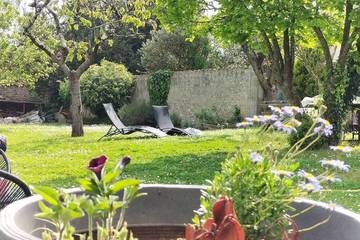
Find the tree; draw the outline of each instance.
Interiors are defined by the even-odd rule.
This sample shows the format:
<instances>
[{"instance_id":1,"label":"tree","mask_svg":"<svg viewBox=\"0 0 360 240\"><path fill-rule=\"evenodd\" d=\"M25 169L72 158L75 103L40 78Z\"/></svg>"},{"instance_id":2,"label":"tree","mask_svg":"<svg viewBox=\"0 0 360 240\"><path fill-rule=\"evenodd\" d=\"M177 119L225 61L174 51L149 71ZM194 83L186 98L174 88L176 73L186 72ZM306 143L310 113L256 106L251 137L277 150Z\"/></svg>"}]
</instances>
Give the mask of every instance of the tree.
<instances>
[{"instance_id":1,"label":"tree","mask_svg":"<svg viewBox=\"0 0 360 240\"><path fill-rule=\"evenodd\" d=\"M24 21L23 28L23 32L39 50L43 51L52 61L59 66L68 79L70 84L71 102L70 108L72 119L72 136L83 136L82 106L80 90L80 77L94 62L103 45L107 44L112 45L114 31L119 24L125 24L136 28L144 25L144 21L150 17L150 7L152 3L150 0L131 0L127 1L117 0L106 0L102 1L94 0L68 0L56 2L50 2L50 0L34 0L30 6L32 11ZM50 22L50 27L46 29L39 28L43 22Z\"/></svg>"},{"instance_id":2,"label":"tree","mask_svg":"<svg viewBox=\"0 0 360 240\"><path fill-rule=\"evenodd\" d=\"M308 27L311 27L322 49L325 60L326 75L324 84L324 99L328 107L327 116L334 126L335 133L332 139L335 143L339 141L339 135L341 131L341 127L342 121L345 115L345 111L348 105L351 101L351 97L347 96L347 89L349 85L349 79L347 63L349 59L349 52L354 48L354 44L360 36L360 2L356 0L328 0L313 4L311 20ZM331 46L340 45L339 55L337 59L333 58Z\"/></svg>"},{"instance_id":3,"label":"tree","mask_svg":"<svg viewBox=\"0 0 360 240\"><path fill-rule=\"evenodd\" d=\"M192 41L187 41L186 36L180 33L173 33L160 30L151 32L151 39L147 40L140 50L142 66L148 71L154 71L166 69L175 71L201 69L212 67L215 66L210 58L212 51L216 51L210 46L209 40L205 37L197 37Z\"/></svg>"},{"instance_id":4,"label":"tree","mask_svg":"<svg viewBox=\"0 0 360 240\"><path fill-rule=\"evenodd\" d=\"M157 12L160 16L161 23L168 25L173 29L177 27L191 29L191 32L196 32L201 24L207 24L212 33L221 39L224 43L236 43L241 44L248 61L251 65L265 94L265 99L271 100L274 99L277 91L282 90L291 102L298 102L292 90L296 43L298 35L299 27L306 20L305 7L301 1L258 1L250 0L238 2L234 1L221 0L208 2L200 0L187 4L189 1L184 0L172 1L170 5L170 0L157 0ZM214 14L211 18L205 16L210 16L209 11Z\"/></svg>"},{"instance_id":5,"label":"tree","mask_svg":"<svg viewBox=\"0 0 360 240\"><path fill-rule=\"evenodd\" d=\"M0 52L1 50L0 58L0 86L8 86L13 85L20 86L33 87L35 82L40 79L48 76L54 69L44 53L38 52L36 48L32 45L30 41L13 29L18 23L19 13L11 3L6 1L0 1L0 10L3 14L0 14Z\"/></svg>"}]
</instances>

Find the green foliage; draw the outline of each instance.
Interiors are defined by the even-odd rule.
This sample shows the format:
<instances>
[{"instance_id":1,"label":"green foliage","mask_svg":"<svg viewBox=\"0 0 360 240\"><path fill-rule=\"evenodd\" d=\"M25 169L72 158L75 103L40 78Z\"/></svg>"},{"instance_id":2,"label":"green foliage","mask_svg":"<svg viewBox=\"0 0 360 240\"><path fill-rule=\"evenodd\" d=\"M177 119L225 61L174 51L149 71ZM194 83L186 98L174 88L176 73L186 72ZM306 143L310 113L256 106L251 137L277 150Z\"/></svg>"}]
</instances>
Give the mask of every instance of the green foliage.
<instances>
[{"instance_id":1,"label":"green foliage","mask_svg":"<svg viewBox=\"0 0 360 240\"><path fill-rule=\"evenodd\" d=\"M212 107L207 109L203 109L195 114L196 117L200 126L200 128L205 129L209 127L220 126L221 126L226 123L226 121L218 112L217 108L214 106Z\"/></svg>"},{"instance_id":2,"label":"green foliage","mask_svg":"<svg viewBox=\"0 0 360 240\"><path fill-rule=\"evenodd\" d=\"M167 105L167 100L170 89L171 78L173 74L173 72L169 70L159 70L149 75L149 77L147 81L148 89L150 97L150 103L153 105Z\"/></svg>"},{"instance_id":3,"label":"green foliage","mask_svg":"<svg viewBox=\"0 0 360 240\"><path fill-rule=\"evenodd\" d=\"M187 41L185 36L179 33L169 33L161 30L151 32L151 39L148 39L140 50L142 66L149 71L155 71L163 69L167 69L175 71L184 70L201 69L213 67L215 65L214 54L215 50L211 46L209 40L205 37L197 37L192 41Z\"/></svg>"},{"instance_id":4,"label":"green foliage","mask_svg":"<svg viewBox=\"0 0 360 240\"><path fill-rule=\"evenodd\" d=\"M210 195L209 199L216 199L221 196L228 196L232 198L234 202L234 207L239 221L244 228L248 239L280 239L281 230L288 226L283 216L291 209L289 202L293 201L299 192L296 183L292 179L286 178L279 178L273 172L274 163L270 160L264 160L263 162L255 164L248 155L243 155L239 153L225 161L222 165L222 171L215 175L212 186L207 190ZM295 170L297 165L288 166L288 169ZM204 204L210 206L213 204Z\"/></svg>"},{"instance_id":5,"label":"green foliage","mask_svg":"<svg viewBox=\"0 0 360 240\"><path fill-rule=\"evenodd\" d=\"M145 134L141 134L115 137L109 141L96 141L108 131L109 126L104 125L90 126L85 126L86 136L82 138L72 138L68 137L69 126L44 124L40 125L35 124L30 127L27 125L1 124L0 132L7 137L10 149L7 153L13 164L13 169L29 184L37 186L44 185L54 187L70 188L78 186L78 180L86 178L88 172L84 167L88 160L105 152L110 159L115 159L119 156L131 155L133 159L132 163L128 166L125 173L127 177L142 179L147 183L190 184L204 185L207 179L213 179L215 173L221 170L221 164L227 156L238 146L245 152L260 148L270 141L274 147L283 152L288 150L287 135L277 132L269 132L259 136L258 129L229 129L213 131L204 131L201 138L192 138L176 137L158 139L154 138L147 138ZM321 201L337 203L356 212L360 212L360 207L358 203L360 192L345 191L352 189L360 189L360 183L358 179L360 172L360 147L356 146L346 163L351 165L351 173L342 176L342 183L332 187L337 191L322 192ZM318 159L340 159L344 157L339 153L325 149L303 152L298 158L301 164L301 168L308 171L318 168ZM117 162L109 161L106 165L111 169ZM33 157L36 150L36 158Z\"/></svg>"},{"instance_id":6,"label":"green foliage","mask_svg":"<svg viewBox=\"0 0 360 240\"><path fill-rule=\"evenodd\" d=\"M291 133L288 137L288 142L290 146L293 146L294 144L302 139L313 124L313 119L307 114L304 114L296 117L297 120L301 122L300 126L296 128L297 132L295 132ZM318 149L326 145L327 141L325 137L321 137L315 144L310 147L310 149ZM316 139L317 136L313 136L305 140L304 144L307 145L309 144Z\"/></svg>"},{"instance_id":7,"label":"green foliage","mask_svg":"<svg viewBox=\"0 0 360 240\"><path fill-rule=\"evenodd\" d=\"M129 102L133 89L135 83L132 74L128 72L125 66L109 62L110 61L103 60L100 65L93 65L81 76L81 90L83 98L83 104L99 116L103 116L104 112L102 104L105 103L113 103L115 109L120 107Z\"/></svg>"},{"instance_id":8,"label":"green foliage","mask_svg":"<svg viewBox=\"0 0 360 240\"><path fill-rule=\"evenodd\" d=\"M242 122L243 119L241 114L241 110L239 106L235 106L234 109L233 115L230 119L229 122L232 123L237 123Z\"/></svg>"},{"instance_id":9,"label":"green foliage","mask_svg":"<svg viewBox=\"0 0 360 240\"><path fill-rule=\"evenodd\" d=\"M64 106L66 108L70 106L71 97L70 92L70 85L69 81L61 81L59 87L59 92L58 101L60 106Z\"/></svg>"},{"instance_id":10,"label":"green foliage","mask_svg":"<svg viewBox=\"0 0 360 240\"><path fill-rule=\"evenodd\" d=\"M144 102L131 102L133 103L125 104L118 112L118 114L122 121L127 125L142 125L155 126L155 122L153 114L153 110L151 105Z\"/></svg>"},{"instance_id":11,"label":"green foliage","mask_svg":"<svg viewBox=\"0 0 360 240\"><path fill-rule=\"evenodd\" d=\"M88 237L79 235L81 240L104 240L109 239L124 240L128 240L128 231L126 230L125 215L125 211L128 207L131 201L145 194L138 193L140 181L135 179L123 179L121 176L126 165L130 160L124 165L124 158L108 173L104 167L98 175L95 170L90 178L80 180L81 189L87 194L80 196L53 189L49 187L38 187L33 190L41 196L48 205L43 202L39 202L40 213L36 214L36 217L46 220L55 226L56 231L51 231L47 228L43 233L43 239L46 240L54 238L58 240L72 240L75 233L75 229L72 225L71 221L85 216L85 212L88 219ZM113 226L114 217L117 212L121 212L116 225ZM96 224L97 236L93 236L93 228L95 222ZM123 194L121 200L118 193L122 190ZM130 232L130 239L133 239Z\"/></svg>"},{"instance_id":12,"label":"green foliage","mask_svg":"<svg viewBox=\"0 0 360 240\"><path fill-rule=\"evenodd\" d=\"M176 113L172 113L171 115L170 113L170 117L174 126L177 127L181 127L182 125L182 121L181 117L177 114Z\"/></svg>"},{"instance_id":13,"label":"green foliage","mask_svg":"<svg viewBox=\"0 0 360 240\"><path fill-rule=\"evenodd\" d=\"M347 71L337 67L328 75L329 79L327 81L327 85L324 92L324 100L328 108L326 114L327 119L330 121L334 128L334 133L331 138L329 138L330 143L333 145L337 144L340 140L341 129L342 127L342 123L345 117L347 108L349 107L349 103L345 102L347 90L349 85L349 79Z\"/></svg>"},{"instance_id":14,"label":"green foliage","mask_svg":"<svg viewBox=\"0 0 360 240\"><path fill-rule=\"evenodd\" d=\"M293 89L296 97L301 100L305 97L312 97L322 93L323 91L322 84L324 80L324 74L325 64L322 56L320 50L317 49L301 48L298 51L299 58L295 63L294 72Z\"/></svg>"}]
</instances>

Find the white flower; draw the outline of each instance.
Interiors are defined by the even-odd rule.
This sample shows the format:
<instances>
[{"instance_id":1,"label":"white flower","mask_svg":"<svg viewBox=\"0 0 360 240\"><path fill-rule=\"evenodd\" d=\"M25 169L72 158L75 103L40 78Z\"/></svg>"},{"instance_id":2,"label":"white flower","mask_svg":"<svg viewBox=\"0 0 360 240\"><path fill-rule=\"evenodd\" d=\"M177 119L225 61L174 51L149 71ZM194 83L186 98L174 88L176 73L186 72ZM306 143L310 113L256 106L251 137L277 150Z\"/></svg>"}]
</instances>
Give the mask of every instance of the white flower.
<instances>
[{"instance_id":1,"label":"white flower","mask_svg":"<svg viewBox=\"0 0 360 240\"><path fill-rule=\"evenodd\" d=\"M326 167L328 166L332 167L336 169L338 169L345 172L348 172L350 168L350 166L345 164L344 161L338 160L321 160L320 162L322 167Z\"/></svg>"},{"instance_id":2,"label":"white flower","mask_svg":"<svg viewBox=\"0 0 360 240\"><path fill-rule=\"evenodd\" d=\"M337 151L341 151L345 153L351 152L353 149L349 146L330 146L329 148L332 150Z\"/></svg>"},{"instance_id":3,"label":"white flower","mask_svg":"<svg viewBox=\"0 0 360 240\"><path fill-rule=\"evenodd\" d=\"M314 175L303 170L301 170L298 172L298 176L305 178L308 182L317 183L319 183L319 181Z\"/></svg>"},{"instance_id":4,"label":"white flower","mask_svg":"<svg viewBox=\"0 0 360 240\"><path fill-rule=\"evenodd\" d=\"M319 178L323 181L334 182L332 183L337 182L341 182L341 179L337 177L333 176L323 176Z\"/></svg>"},{"instance_id":5,"label":"white flower","mask_svg":"<svg viewBox=\"0 0 360 240\"><path fill-rule=\"evenodd\" d=\"M308 192L317 192L323 189L323 187L319 184L321 183L311 182L307 182L309 183L302 182L300 185L300 187L304 190Z\"/></svg>"},{"instance_id":6,"label":"white flower","mask_svg":"<svg viewBox=\"0 0 360 240\"><path fill-rule=\"evenodd\" d=\"M293 172L282 170L274 170L276 169L272 170L272 173L275 173L273 174L279 177L285 176L286 177L291 177L295 174Z\"/></svg>"},{"instance_id":7,"label":"white flower","mask_svg":"<svg viewBox=\"0 0 360 240\"><path fill-rule=\"evenodd\" d=\"M264 159L260 154L256 152L251 152L253 153L249 153L251 154L249 155L252 160L252 162L257 163L261 163Z\"/></svg>"},{"instance_id":8,"label":"white flower","mask_svg":"<svg viewBox=\"0 0 360 240\"><path fill-rule=\"evenodd\" d=\"M324 119L320 118L318 118L317 121L318 126L314 128L313 132L317 134L323 135L326 136L331 136L333 133L333 127L330 123L330 122Z\"/></svg>"},{"instance_id":9,"label":"white flower","mask_svg":"<svg viewBox=\"0 0 360 240\"><path fill-rule=\"evenodd\" d=\"M236 123L235 127L236 126L238 128L245 128L249 127L253 125L253 122L252 122L242 121L244 122Z\"/></svg>"}]
</instances>

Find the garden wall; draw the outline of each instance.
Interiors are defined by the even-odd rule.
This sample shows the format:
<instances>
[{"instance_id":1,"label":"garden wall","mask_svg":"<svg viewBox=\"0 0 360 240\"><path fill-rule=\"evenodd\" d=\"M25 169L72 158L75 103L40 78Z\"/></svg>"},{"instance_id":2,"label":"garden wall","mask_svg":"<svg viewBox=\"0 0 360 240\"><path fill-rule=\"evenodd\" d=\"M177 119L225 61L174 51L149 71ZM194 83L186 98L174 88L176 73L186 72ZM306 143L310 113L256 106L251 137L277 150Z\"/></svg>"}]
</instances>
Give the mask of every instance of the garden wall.
<instances>
[{"instance_id":1,"label":"garden wall","mask_svg":"<svg viewBox=\"0 0 360 240\"><path fill-rule=\"evenodd\" d=\"M226 119L231 118L235 109L235 106L239 106L242 112L242 115L249 116L256 114L258 103L262 100L263 94L262 90L254 73L251 68L241 69L204 70L188 71L183 71L175 72L171 80L170 93L169 91L168 102L170 113L175 113L180 116L183 122L192 123L196 121L195 114L204 109L216 107L218 112ZM147 88L147 75L136 76L136 88L133 100L134 102L149 101L149 94Z\"/></svg>"}]
</instances>

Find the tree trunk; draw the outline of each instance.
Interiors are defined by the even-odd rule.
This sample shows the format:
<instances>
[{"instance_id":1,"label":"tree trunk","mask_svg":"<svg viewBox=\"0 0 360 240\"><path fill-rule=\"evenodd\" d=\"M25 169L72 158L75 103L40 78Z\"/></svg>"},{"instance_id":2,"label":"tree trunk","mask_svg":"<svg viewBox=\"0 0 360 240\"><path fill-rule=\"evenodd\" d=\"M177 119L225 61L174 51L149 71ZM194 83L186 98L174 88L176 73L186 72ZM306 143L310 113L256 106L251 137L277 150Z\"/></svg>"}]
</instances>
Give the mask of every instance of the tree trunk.
<instances>
[{"instance_id":1,"label":"tree trunk","mask_svg":"<svg viewBox=\"0 0 360 240\"><path fill-rule=\"evenodd\" d=\"M72 119L72 132L71 136L73 137L77 137L85 135L84 134L83 127L82 110L82 106L80 88L80 77L76 72L72 71L70 74L69 78L70 84L71 104L70 108Z\"/></svg>"}]
</instances>

